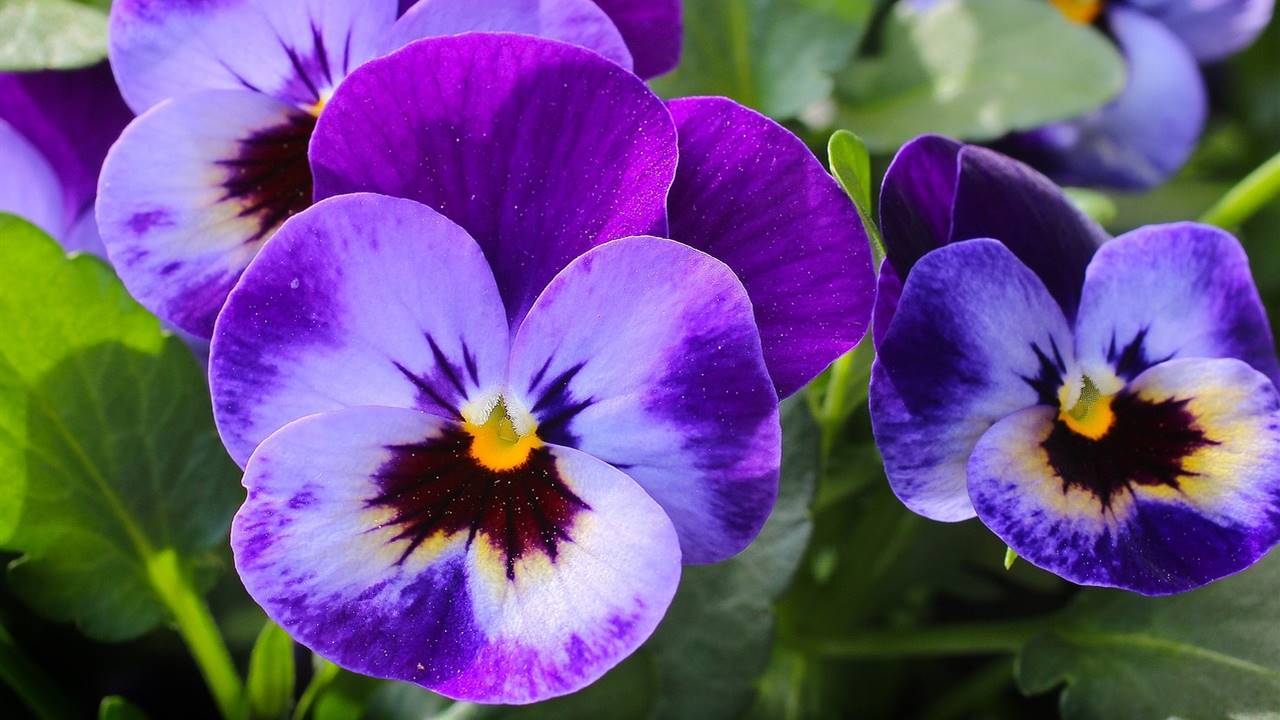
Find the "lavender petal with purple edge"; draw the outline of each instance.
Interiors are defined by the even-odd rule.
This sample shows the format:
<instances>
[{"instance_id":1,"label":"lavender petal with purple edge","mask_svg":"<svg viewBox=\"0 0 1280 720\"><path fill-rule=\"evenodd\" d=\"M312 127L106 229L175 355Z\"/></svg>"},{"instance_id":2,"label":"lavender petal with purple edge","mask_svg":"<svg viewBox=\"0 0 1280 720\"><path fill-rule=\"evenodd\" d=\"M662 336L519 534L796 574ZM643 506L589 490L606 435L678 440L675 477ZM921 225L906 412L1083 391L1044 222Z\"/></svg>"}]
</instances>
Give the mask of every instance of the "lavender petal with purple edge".
<instances>
[{"instance_id":1,"label":"lavender petal with purple edge","mask_svg":"<svg viewBox=\"0 0 1280 720\"><path fill-rule=\"evenodd\" d=\"M109 54L120 88L131 108L140 113L169 98L209 89L238 89L265 94L298 106L307 106L323 99L349 72L378 53L383 36L396 20L397 0L208 0L201 2L170 2L166 0L119 0L112 5L109 29Z\"/></svg>"},{"instance_id":2,"label":"lavender petal with purple edge","mask_svg":"<svg viewBox=\"0 0 1280 720\"><path fill-rule=\"evenodd\" d=\"M231 537L237 569L249 593L295 639L345 668L368 675L413 682L455 699L496 703L528 703L571 692L592 682L633 651L650 635L671 601L680 575L680 553L674 530L662 509L623 473L579 451L551 446L537 449L524 470L485 472L468 454L466 435L450 422L410 410L364 406L312 416L289 425L266 440L251 459L245 477L248 499L235 518Z\"/></svg>"},{"instance_id":3,"label":"lavender petal with purple edge","mask_svg":"<svg viewBox=\"0 0 1280 720\"><path fill-rule=\"evenodd\" d=\"M1127 4L1158 20L1180 38L1199 62L1211 62L1223 59L1249 46L1266 27L1274 11L1274 0L1127 0Z\"/></svg>"},{"instance_id":4,"label":"lavender petal with purple edge","mask_svg":"<svg viewBox=\"0 0 1280 720\"><path fill-rule=\"evenodd\" d=\"M263 243L286 218L311 204L310 175L305 154L314 116L256 92L218 90L184 96L150 110L130 125L108 155L102 174L96 213L102 238L118 273L135 298L158 316L199 337L208 338L227 293Z\"/></svg>"},{"instance_id":5,"label":"lavender petal with purple edge","mask_svg":"<svg viewBox=\"0 0 1280 720\"><path fill-rule=\"evenodd\" d=\"M288 422L307 415L360 404L418 409L441 417L458 419L465 404L491 395L506 373L508 329L491 271L475 242L459 227L429 208L407 200L363 194L338 197L320 203L289 221L266 246L229 297L214 334L210 372L215 418L224 442L233 458L243 465L259 442Z\"/></svg>"},{"instance_id":6,"label":"lavender petal with purple edge","mask_svg":"<svg viewBox=\"0 0 1280 720\"><path fill-rule=\"evenodd\" d=\"M1089 367L1107 365L1121 377L1129 380L1156 363L1175 358L1235 358L1246 362L1275 382L1280 380L1280 370L1266 313L1251 275L1248 258L1237 239L1218 228L1189 223L1145 227L1122 236L1102 247L1089 267L1075 334L1077 353L1087 375Z\"/></svg>"},{"instance_id":7,"label":"lavender petal with purple edge","mask_svg":"<svg viewBox=\"0 0 1280 720\"><path fill-rule=\"evenodd\" d=\"M390 52L422 38L454 35L467 32L510 32L566 42L593 50L629 70L632 66L632 56L618 29L604 12L591 0L421 0L396 22L383 45L384 51Z\"/></svg>"},{"instance_id":8,"label":"lavender petal with purple edge","mask_svg":"<svg viewBox=\"0 0 1280 720\"><path fill-rule=\"evenodd\" d=\"M772 120L725 98L689 98L669 102L678 132L680 161L668 200L670 237L715 256L732 268L749 292L769 369L780 397L794 393L860 340L868 326L874 291L868 240L852 204L800 139Z\"/></svg>"},{"instance_id":9,"label":"lavender petal with purple edge","mask_svg":"<svg viewBox=\"0 0 1280 720\"><path fill-rule=\"evenodd\" d=\"M435 208L462 226L480 243L494 271L513 329L551 278L572 259L601 242L631 235L666 235L665 199L677 165L676 133L668 110L638 78L593 52L561 43L517 35L481 33L423 40L360 68L341 85L321 116L310 149L318 199L360 190L411 198Z\"/></svg>"},{"instance_id":10,"label":"lavender petal with purple edge","mask_svg":"<svg viewBox=\"0 0 1280 720\"><path fill-rule=\"evenodd\" d=\"M1066 430L1053 407L1034 407L1006 417L982 437L969 462L969 490L980 519L1024 559L1076 583L1122 588L1151 596L1187 591L1249 567L1280 539L1280 398L1269 379L1235 359L1190 359L1157 364L1140 375L1113 400L1114 424L1105 436L1094 442Z\"/></svg>"},{"instance_id":11,"label":"lavender petal with purple edge","mask_svg":"<svg viewBox=\"0 0 1280 720\"><path fill-rule=\"evenodd\" d=\"M773 506L777 491L781 441L777 401L765 364L747 293L729 268L710 256L676 242L654 238L626 238L595 248L574 261L551 282L532 308L513 341L509 383L515 396L537 418L539 435L547 442L576 447L617 467L636 480L671 516L687 563L717 562L745 548L758 533Z\"/></svg>"},{"instance_id":12,"label":"lavender petal with purple edge","mask_svg":"<svg viewBox=\"0 0 1280 720\"><path fill-rule=\"evenodd\" d=\"M608 15L620 31L628 46L634 59L634 71L640 78L650 78L671 71L678 65L681 54L683 31L681 0L594 0Z\"/></svg>"},{"instance_id":13,"label":"lavender petal with purple edge","mask_svg":"<svg viewBox=\"0 0 1280 720\"><path fill-rule=\"evenodd\" d=\"M914 512L936 520L956 521L974 517L966 485L966 465L977 440L995 423L1011 413L1041 403L1054 403L1063 375L1072 364L1072 334L1060 308L1037 277L1003 245L995 240L981 239L949 244L922 257L908 276L895 318L880 346L870 385L869 402L873 430L893 492Z\"/></svg>"},{"instance_id":14,"label":"lavender petal with purple edge","mask_svg":"<svg viewBox=\"0 0 1280 720\"><path fill-rule=\"evenodd\" d=\"M55 171L38 149L5 121L0 120L0 157L4 158L5 168L0 174L0 212L13 214L22 217L51 236L59 239L66 234L66 213L61 183Z\"/></svg>"},{"instance_id":15,"label":"lavender petal with purple edge","mask_svg":"<svg viewBox=\"0 0 1280 720\"><path fill-rule=\"evenodd\" d=\"M1006 151L1033 164L1062 184L1107 187L1129 190L1149 189L1165 181L1181 168L1194 149L1204 127L1208 104L1207 93L1196 61L1182 41L1158 21L1142 13L1121 7L1108 9L1109 24L1126 57L1129 71L1127 86L1119 96L1104 107L1078 119L1053 124L1008 138L1001 147Z\"/></svg>"},{"instance_id":16,"label":"lavender petal with purple edge","mask_svg":"<svg viewBox=\"0 0 1280 720\"><path fill-rule=\"evenodd\" d=\"M64 226L69 229L80 221L88 210L90 224L93 198L96 194L100 169L109 148L133 116L121 98L106 63L79 70L0 74L0 120L6 121L36 147L52 167L61 184L64 197ZM74 243L81 250L87 242L82 239ZM60 241L67 242L67 236L54 232ZM71 233L83 239L85 231Z\"/></svg>"}]
</instances>

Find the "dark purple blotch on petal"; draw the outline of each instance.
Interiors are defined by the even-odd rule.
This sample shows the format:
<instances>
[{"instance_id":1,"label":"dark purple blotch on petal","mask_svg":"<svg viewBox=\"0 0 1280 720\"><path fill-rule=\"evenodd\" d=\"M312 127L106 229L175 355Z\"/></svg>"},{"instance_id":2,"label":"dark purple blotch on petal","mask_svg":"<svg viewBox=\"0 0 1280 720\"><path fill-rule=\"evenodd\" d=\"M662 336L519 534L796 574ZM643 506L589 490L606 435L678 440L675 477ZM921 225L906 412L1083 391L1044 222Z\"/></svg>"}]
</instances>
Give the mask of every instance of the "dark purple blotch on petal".
<instances>
[{"instance_id":1,"label":"dark purple blotch on petal","mask_svg":"<svg viewBox=\"0 0 1280 720\"><path fill-rule=\"evenodd\" d=\"M224 194L220 201L235 202L241 206L240 217L253 217L258 225L256 231L245 239L245 243L254 243L266 238L287 219L310 206L312 199L312 177L307 155L310 139L316 124L316 116L300 111L291 114L285 123L258 131L240 141L238 156L218 162L228 173L222 184Z\"/></svg>"},{"instance_id":2,"label":"dark purple blotch on petal","mask_svg":"<svg viewBox=\"0 0 1280 720\"><path fill-rule=\"evenodd\" d=\"M1023 376L1023 380L1037 393L1040 404L1055 406L1058 402L1058 391L1063 383L1063 377L1067 371L1066 365L1056 341L1050 336L1048 351L1041 348L1040 344L1033 342L1031 347L1038 361L1038 370L1034 376Z\"/></svg>"},{"instance_id":3,"label":"dark purple blotch on petal","mask_svg":"<svg viewBox=\"0 0 1280 720\"><path fill-rule=\"evenodd\" d=\"M538 396L531 411L538 421L538 435L544 440L554 444L577 448L581 439L571 429L572 422L581 413L595 403L595 398L577 398L571 387L573 380L584 367L586 363L575 364L552 378L547 378L546 373L553 359L549 358L530 382L529 393Z\"/></svg>"}]
</instances>

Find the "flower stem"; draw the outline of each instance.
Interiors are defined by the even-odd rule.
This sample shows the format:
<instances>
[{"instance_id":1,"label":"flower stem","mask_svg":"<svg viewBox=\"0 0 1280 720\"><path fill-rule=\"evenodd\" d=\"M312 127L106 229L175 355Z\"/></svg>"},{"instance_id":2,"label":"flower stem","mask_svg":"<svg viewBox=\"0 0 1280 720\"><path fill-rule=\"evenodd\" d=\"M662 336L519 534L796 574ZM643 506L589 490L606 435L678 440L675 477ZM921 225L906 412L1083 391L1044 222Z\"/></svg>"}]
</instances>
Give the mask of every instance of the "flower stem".
<instances>
[{"instance_id":1,"label":"flower stem","mask_svg":"<svg viewBox=\"0 0 1280 720\"><path fill-rule=\"evenodd\" d=\"M1200 217L1202 222L1230 230L1236 229L1268 203L1280 195L1280 154L1277 154L1257 168L1233 187L1211 208Z\"/></svg>"},{"instance_id":2,"label":"flower stem","mask_svg":"<svg viewBox=\"0 0 1280 720\"><path fill-rule=\"evenodd\" d=\"M196 589L193 575L173 550L164 550L152 556L148 562L148 572L153 585L174 619L178 631L188 646L213 696L222 716L227 720L240 720L247 717L248 711L244 696L242 682L222 636L210 611L202 596Z\"/></svg>"},{"instance_id":3,"label":"flower stem","mask_svg":"<svg viewBox=\"0 0 1280 720\"><path fill-rule=\"evenodd\" d=\"M66 695L61 692L47 675L28 659L5 628L0 625L0 677L40 720L61 720L75 718L76 714Z\"/></svg>"},{"instance_id":4,"label":"flower stem","mask_svg":"<svg viewBox=\"0 0 1280 720\"><path fill-rule=\"evenodd\" d=\"M805 644L806 649L818 655L848 659L871 659L891 657L932 657L1015 653L1031 638L1048 627L1053 618L1049 616L1024 620L989 623L978 623L916 628L904 630L876 630L845 638L814 640Z\"/></svg>"},{"instance_id":5,"label":"flower stem","mask_svg":"<svg viewBox=\"0 0 1280 720\"><path fill-rule=\"evenodd\" d=\"M295 706L292 716L293 720L305 720L320 694L332 684L340 672L340 667L321 658L316 665L312 677Z\"/></svg>"}]
</instances>

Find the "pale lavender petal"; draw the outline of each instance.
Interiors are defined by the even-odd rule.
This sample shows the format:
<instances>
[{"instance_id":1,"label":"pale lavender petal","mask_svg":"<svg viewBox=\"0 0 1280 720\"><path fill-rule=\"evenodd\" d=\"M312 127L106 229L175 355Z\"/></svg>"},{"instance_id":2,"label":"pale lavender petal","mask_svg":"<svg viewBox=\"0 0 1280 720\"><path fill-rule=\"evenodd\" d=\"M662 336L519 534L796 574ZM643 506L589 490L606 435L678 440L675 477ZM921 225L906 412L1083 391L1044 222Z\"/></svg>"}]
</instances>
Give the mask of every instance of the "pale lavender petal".
<instances>
[{"instance_id":1,"label":"pale lavender petal","mask_svg":"<svg viewBox=\"0 0 1280 720\"><path fill-rule=\"evenodd\" d=\"M364 194L330 199L288 221L252 264L231 295L218 323L212 346L210 375L215 417L225 445L234 459L242 464L262 440L286 423L304 416L349 406L370 405L410 408L457 420L468 403L488 404L505 376L508 342L507 326L492 275L476 243L461 229L431 209L411 201Z\"/></svg>"},{"instance_id":2,"label":"pale lavender petal","mask_svg":"<svg viewBox=\"0 0 1280 720\"><path fill-rule=\"evenodd\" d=\"M368 63L345 81L320 118L310 151L318 198L361 190L411 198L430 205L465 228L481 245L492 266L514 328L547 282L571 260L597 244L629 235L666 233L665 199L675 172L677 155L674 125L664 105L633 75L592 52L561 43L517 35L480 33L419 41L387 57Z\"/></svg>"},{"instance_id":3,"label":"pale lavender petal","mask_svg":"<svg viewBox=\"0 0 1280 720\"><path fill-rule=\"evenodd\" d=\"M1200 62L1210 62L1223 59L1249 46L1268 25L1274 11L1274 0L1127 0L1128 4L1157 19L1181 39Z\"/></svg>"},{"instance_id":4,"label":"pale lavender petal","mask_svg":"<svg viewBox=\"0 0 1280 720\"><path fill-rule=\"evenodd\" d=\"M673 241L654 238L629 238L602 245L574 261L552 281L533 307L513 342L509 389L537 420L539 436L548 442L579 448L627 472L668 512L679 534L686 563L716 562L741 550L756 536L772 508L777 489L780 455L780 433L777 399L764 362L747 293L732 272L716 259Z\"/></svg>"},{"instance_id":5,"label":"pale lavender petal","mask_svg":"<svg viewBox=\"0 0 1280 720\"><path fill-rule=\"evenodd\" d=\"M589 456L567 448L544 447L534 451L525 467L500 474L484 470L468 456L466 431L447 421L406 409L366 407L316 415L291 424L269 438L254 455L244 476L249 498L235 518L231 541L240 577L255 600L298 641L347 669L367 675L413 682L455 699L493 703L527 703L574 691L590 683L635 650L654 629L673 596L680 573L680 553L674 530L662 510L625 474Z\"/></svg>"},{"instance_id":6,"label":"pale lavender petal","mask_svg":"<svg viewBox=\"0 0 1280 720\"><path fill-rule=\"evenodd\" d=\"M1035 404L1057 404L1057 392L1072 361L1071 333L1063 313L1038 278L1001 243L986 239L953 243L928 254L918 261L907 279L893 322L882 342L872 374L869 398L872 426L892 489L911 510L936 520L957 521L974 516L966 486L966 467L972 450L984 432L1003 417Z\"/></svg>"},{"instance_id":7,"label":"pale lavender petal","mask_svg":"<svg viewBox=\"0 0 1280 720\"><path fill-rule=\"evenodd\" d=\"M679 137L680 161L668 201L670 237L708 253L725 262L738 276L750 295L769 370L780 397L797 391L861 339L869 324L874 288L869 242L854 207L803 141L775 122L726 98L690 98L670 102Z\"/></svg>"},{"instance_id":8,"label":"pale lavender petal","mask_svg":"<svg viewBox=\"0 0 1280 720\"><path fill-rule=\"evenodd\" d=\"M62 187L54 169L37 148L5 121L0 120L0 157L4 158L4 169L0 173L0 212L18 215L56 238L62 237L66 230L66 212Z\"/></svg>"}]
</instances>

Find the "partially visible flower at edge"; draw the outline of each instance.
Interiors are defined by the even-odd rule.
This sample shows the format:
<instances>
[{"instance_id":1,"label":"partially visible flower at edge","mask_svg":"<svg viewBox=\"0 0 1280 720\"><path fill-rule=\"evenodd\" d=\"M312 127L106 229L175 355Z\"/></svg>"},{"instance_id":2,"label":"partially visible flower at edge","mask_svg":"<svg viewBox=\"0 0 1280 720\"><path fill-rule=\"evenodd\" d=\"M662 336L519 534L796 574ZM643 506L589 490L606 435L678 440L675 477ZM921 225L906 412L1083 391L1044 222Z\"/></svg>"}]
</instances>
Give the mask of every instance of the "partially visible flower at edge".
<instances>
[{"instance_id":1,"label":"partially visible flower at edge","mask_svg":"<svg viewBox=\"0 0 1280 720\"><path fill-rule=\"evenodd\" d=\"M84 69L22 73L0 73L0 154L6 165L0 176L0 210L27 218L59 242L68 251L83 251L106 257L93 217L99 171L109 148L133 116L121 98L106 63Z\"/></svg>"},{"instance_id":2,"label":"partially visible flower at edge","mask_svg":"<svg viewBox=\"0 0 1280 720\"><path fill-rule=\"evenodd\" d=\"M887 172L880 204L887 249L876 313L877 358L869 394L873 428L893 491L917 514L953 522L977 516L1023 558L1078 584L1118 587L1150 595L1186 591L1248 567L1280 539L1280 403L1274 383L1280 376L1271 332L1240 243L1222 230L1189 223L1147 227L1113 239L1077 211L1047 178L994 152L927 135L904 146Z\"/></svg>"},{"instance_id":3,"label":"partially visible flower at edge","mask_svg":"<svg viewBox=\"0 0 1280 720\"><path fill-rule=\"evenodd\" d=\"M1200 138L1206 121L1208 98L1199 64L1218 61L1249 46L1271 19L1275 0L1050 0L1075 22L1094 23L1116 41L1127 63L1127 83L1120 95L1103 107L1084 116L1011 135L995 147L1030 163L1061 184L1133 190L1149 189L1166 181L1186 163Z\"/></svg>"},{"instance_id":4,"label":"partially visible flower at edge","mask_svg":"<svg viewBox=\"0 0 1280 720\"><path fill-rule=\"evenodd\" d=\"M210 337L216 315L238 275L282 222L313 202L307 148L318 114L342 79L361 64L419 38L473 31L508 31L547 37L588 47L625 67L654 74L670 70L679 58L680 0L439 0L422 0L400 15L398 0L232 0L214 3L174 3L155 0L119 0L111 9L109 49L112 67L127 102L140 115L111 152L102 176L98 223L113 264L134 297L160 317L197 336Z\"/></svg>"}]
</instances>

